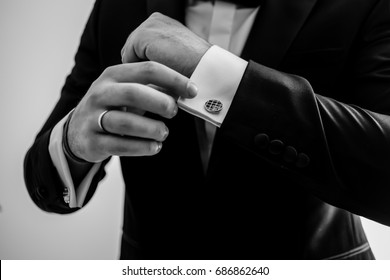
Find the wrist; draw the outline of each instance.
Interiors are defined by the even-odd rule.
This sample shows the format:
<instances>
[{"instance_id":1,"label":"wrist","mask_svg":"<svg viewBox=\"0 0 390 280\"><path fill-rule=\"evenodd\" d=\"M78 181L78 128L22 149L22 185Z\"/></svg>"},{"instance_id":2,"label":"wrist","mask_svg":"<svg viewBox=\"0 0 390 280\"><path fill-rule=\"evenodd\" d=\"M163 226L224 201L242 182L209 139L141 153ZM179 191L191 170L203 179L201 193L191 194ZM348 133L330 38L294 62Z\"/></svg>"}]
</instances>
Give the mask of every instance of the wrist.
<instances>
[{"instance_id":1,"label":"wrist","mask_svg":"<svg viewBox=\"0 0 390 280\"><path fill-rule=\"evenodd\" d=\"M186 73L184 73L186 77L191 77L193 73L197 67L202 58L206 53L212 46L211 44L205 41L204 43L201 43L197 49L196 54L194 57L193 62Z\"/></svg>"},{"instance_id":2,"label":"wrist","mask_svg":"<svg viewBox=\"0 0 390 280\"><path fill-rule=\"evenodd\" d=\"M73 114L74 110L72 111L71 111L64 125L63 132L62 145L64 153L68 161L70 161L74 164L83 165L91 164L91 163L85 160L80 158L73 153L69 145L68 138L68 136L69 124Z\"/></svg>"}]
</instances>

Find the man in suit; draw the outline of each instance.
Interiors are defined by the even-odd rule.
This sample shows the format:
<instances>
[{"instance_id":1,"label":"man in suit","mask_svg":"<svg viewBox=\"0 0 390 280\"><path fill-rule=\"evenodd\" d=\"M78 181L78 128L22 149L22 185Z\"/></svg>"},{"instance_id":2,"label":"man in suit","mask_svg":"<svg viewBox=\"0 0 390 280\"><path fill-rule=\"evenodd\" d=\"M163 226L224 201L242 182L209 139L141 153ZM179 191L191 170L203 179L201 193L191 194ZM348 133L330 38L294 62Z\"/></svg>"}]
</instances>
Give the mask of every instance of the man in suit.
<instances>
[{"instance_id":1,"label":"man in suit","mask_svg":"<svg viewBox=\"0 0 390 280\"><path fill-rule=\"evenodd\" d=\"M150 1L97 0L86 27L75 60L75 65L63 88L60 100L36 138L25 159L25 181L32 199L42 210L59 213L69 213L87 205L104 174L104 167L111 155L119 155L126 187L121 258L168 259L374 259L360 222L359 215L390 226L390 60L390 0L280 0L246 1L235 4L230 1ZM212 99L219 107L207 107Z\"/></svg>"}]
</instances>

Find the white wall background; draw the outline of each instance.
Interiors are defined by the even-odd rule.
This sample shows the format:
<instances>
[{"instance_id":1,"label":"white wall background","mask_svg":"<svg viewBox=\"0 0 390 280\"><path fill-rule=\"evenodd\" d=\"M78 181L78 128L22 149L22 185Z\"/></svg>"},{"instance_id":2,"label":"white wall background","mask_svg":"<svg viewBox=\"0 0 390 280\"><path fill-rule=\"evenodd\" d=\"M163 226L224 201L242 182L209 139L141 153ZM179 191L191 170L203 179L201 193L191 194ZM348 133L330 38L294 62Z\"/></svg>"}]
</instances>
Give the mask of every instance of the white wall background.
<instances>
[{"instance_id":1,"label":"white wall background","mask_svg":"<svg viewBox=\"0 0 390 280\"><path fill-rule=\"evenodd\" d=\"M0 142L0 259L117 259L119 255L119 244L122 221L122 200L123 184L119 175L119 165L117 160L111 162L108 171L109 175L98 190L97 195L86 208L75 214L65 215L48 214L38 209L30 199L24 185L22 168L24 155L57 100L66 76L73 65L73 58L77 48L80 36L93 5L94 0L0 0Z\"/></svg>"},{"instance_id":2,"label":"white wall background","mask_svg":"<svg viewBox=\"0 0 390 280\"><path fill-rule=\"evenodd\" d=\"M108 168L108 175L99 188L94 198L87 207L76 213L69 215L48 214L41 211L31 202L24 185L22 164L25 153L57 100L65 78L73 64L73 59L81 34L94 1L90 0L0 0L0 219L0 259L117 259L119 255L119 244L122 221L122 210L123 184L117 159L112 160ZM390 260L390 228L363 219L368 237L377 258Z\"/></svg>"}]
</instances>

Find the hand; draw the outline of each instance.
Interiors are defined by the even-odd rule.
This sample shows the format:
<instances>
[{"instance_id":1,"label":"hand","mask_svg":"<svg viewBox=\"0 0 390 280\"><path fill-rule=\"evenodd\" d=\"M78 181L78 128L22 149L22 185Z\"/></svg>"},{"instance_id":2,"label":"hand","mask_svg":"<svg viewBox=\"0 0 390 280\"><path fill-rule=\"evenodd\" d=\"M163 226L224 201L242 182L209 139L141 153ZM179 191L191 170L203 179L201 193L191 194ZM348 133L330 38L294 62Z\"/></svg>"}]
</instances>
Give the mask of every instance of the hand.
<instances>
[{"instance_id":1,"label":"hand","mask_svg":"<svg viewBox=\"0 0 390 280\"><path fill-rule=\"evenodd\" d=\"M142 61L146 60L155 61L165 65L188 77L193 73L201 58L211 45L206 41L199 37L179 22L159 13L154 13L134 31L130 35L121 51L123 63Z\"/></svg>"},{"instance_id":2,"label":"hand","mask_svg":"<svg viewBox=\"0 0 390 280\"><path fill-rule=\"evenodd\" d=\"M161 64L154 62L142 62L118 65L107 68L102 74L91 86L87 93L75 109L69 124L67 136L69 147L76 156L90 162L100 162L112 155L125 156L134 156L153 155L161 151L162 143L168 135L168 129L163 122L146 117L142 114L146 111L168 118L174 117L178 110L176 99L180 97L190 98L195 96L197 90L195 86L188 78ZM106 110L110 110L102 118L102 124L106 132L101 129L98 124L99 115Z\"/></svg>"}]
</instances>

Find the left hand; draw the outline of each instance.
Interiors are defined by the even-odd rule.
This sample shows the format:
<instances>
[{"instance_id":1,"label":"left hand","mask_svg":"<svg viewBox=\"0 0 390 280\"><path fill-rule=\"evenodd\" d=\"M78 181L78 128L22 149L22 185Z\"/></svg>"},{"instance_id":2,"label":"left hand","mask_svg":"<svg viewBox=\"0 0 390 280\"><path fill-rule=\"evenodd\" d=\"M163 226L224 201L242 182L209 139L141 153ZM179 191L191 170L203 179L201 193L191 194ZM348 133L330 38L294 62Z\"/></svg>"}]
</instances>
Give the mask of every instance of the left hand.
<instances>
[{"instance_id":1,"label":"left hand","mask_svg":"<svg viewBox=\"0 0 390 280\"><path fill-rule=\"evenodd\" d=\"M146 60L155 61L165 65L188 77L192 74L204 53L208 50L211 44L199 37L179 22L159 13L154 13L130 34L121 52L123 63L128 63Z\"/></svg>"}]
</instances>

